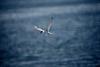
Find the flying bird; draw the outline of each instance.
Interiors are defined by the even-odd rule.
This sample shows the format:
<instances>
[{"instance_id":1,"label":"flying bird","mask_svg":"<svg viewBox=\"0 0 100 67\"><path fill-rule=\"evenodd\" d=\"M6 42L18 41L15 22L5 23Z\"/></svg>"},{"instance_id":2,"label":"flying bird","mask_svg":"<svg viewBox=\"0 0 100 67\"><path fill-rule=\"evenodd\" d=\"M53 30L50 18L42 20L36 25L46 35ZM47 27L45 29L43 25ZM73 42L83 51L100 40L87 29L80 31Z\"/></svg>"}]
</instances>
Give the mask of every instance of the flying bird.
<instances>
[{"instance_id":1,"label":"flying bird","mask_svg":"<svg viewBox=\"0 0 100 67\"><path fill-rule=\"evenodd\" d=\"M43 29L36 26L33 27L42 34L43 33L54 34L50 32L50 30L52 26L53 22L52 23L53 17L51 17L47 27L46 29Z\"/></svg>"}]
</instances>

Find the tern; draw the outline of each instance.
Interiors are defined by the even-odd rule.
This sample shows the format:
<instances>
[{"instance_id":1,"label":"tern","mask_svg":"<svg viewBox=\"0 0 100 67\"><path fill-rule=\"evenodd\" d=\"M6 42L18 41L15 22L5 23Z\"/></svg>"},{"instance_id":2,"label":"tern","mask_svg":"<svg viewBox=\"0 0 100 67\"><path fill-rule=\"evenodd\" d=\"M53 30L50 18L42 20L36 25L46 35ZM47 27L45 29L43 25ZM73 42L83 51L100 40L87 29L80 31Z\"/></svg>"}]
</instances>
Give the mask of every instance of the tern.
<instances>
[{"instance_id":1,"label":"tern","mask_svg":"<svg viewBox=\"0 0 100 67\"><path fill-rule=\"evenodd\" d=\"M47 27L47 29L43 29L36 26L33 27L42 34L43 33L54 34L50 32L51 27L53 22L52 23L53 17L49 18L51 19Z\"/></svg>"}]
</instances>

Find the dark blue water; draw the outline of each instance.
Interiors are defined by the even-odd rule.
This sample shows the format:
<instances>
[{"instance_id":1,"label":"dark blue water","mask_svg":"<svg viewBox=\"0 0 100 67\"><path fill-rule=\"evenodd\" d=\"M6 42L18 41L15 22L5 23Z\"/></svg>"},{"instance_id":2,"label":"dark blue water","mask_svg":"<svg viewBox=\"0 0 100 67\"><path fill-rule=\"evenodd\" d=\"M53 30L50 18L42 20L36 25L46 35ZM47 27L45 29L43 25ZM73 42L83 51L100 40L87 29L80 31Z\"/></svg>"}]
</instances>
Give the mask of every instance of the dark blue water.
<instances>
[{"instance_id":1,"label":"dark blue water","mask_svg":"<svg viewBox=\"0 0 100 67\"><path fill-rule=\"evenodd\" d=\"M2 0L4 1L0 1L0 67L99 67L100 65L100 31L99 33L100 27L100 4L99 0L42 0ZM51 16L55 17L54 18L52 27L50 31L54 34L53 35L41 34L37 31L34 31L34 25L36 25L42 28L46 28L50 19Z\"/></svg>"}]
</instances>

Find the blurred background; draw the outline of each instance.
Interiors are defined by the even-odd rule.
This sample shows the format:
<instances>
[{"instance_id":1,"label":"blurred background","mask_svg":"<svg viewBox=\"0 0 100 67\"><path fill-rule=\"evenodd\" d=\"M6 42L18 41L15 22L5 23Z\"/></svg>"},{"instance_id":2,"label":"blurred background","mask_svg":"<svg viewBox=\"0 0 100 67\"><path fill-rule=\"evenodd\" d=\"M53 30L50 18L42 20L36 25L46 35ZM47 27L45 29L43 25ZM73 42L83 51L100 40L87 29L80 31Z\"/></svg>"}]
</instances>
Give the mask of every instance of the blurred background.
<instances>
[{"instance_id":1,"label":"blurred background","mask_svg":"<svg viewBox=\"0 0 100 67\"><path fill-rule=\"evenodd\" d=\"M100 1L98 0L0 0L0 67L99 67L100 65L100 31L99 33L100 27ZM55 17L54 18L52 27L50 31L53 32L53 35L50 35L40 34L40 32L36 31L34 31L34 25L35 25L44 29L45 27L46 29L51 16Z\"/></svg>"}]
</instances>

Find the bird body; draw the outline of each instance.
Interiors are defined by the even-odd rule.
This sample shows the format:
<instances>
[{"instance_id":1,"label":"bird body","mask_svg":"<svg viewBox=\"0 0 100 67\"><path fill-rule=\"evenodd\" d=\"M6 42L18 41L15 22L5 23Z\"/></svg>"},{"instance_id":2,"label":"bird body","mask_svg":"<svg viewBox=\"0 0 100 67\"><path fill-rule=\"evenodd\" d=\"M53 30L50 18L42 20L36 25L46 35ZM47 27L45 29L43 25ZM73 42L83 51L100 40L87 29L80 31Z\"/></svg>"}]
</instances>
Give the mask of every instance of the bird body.
<instances>
[{"instance_id":1,"label":"bird body","mask_svg":"<svg viewBox=\"0 0 100 67\"><path fill-rule=\"evenodd\" d=\"M36 26L33 27L41 33L41 34L43 33L54 34L48 31L50 30L44 30Z\"/></svg>"},{"instance_id":2,"label":"bird body","mask_svg":"<svg viewBox=\"0 0 100 67\"><path fill-rule=\"evenodd\" d=\"M47 27L47 29L45 29L45 30L36 26L34 26L35 29L39 31L40 31L41 35L43 33L54 34L50 32L51 26L52 26L52 22L50 21ZM51 16L51 21L53 19Z\"/></svg>"}]
</instances>

